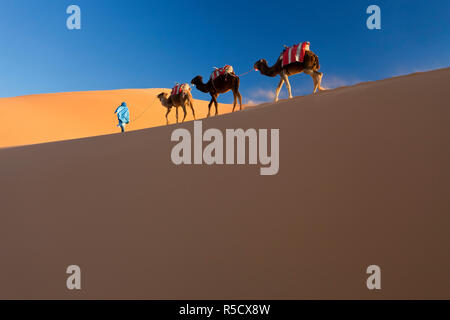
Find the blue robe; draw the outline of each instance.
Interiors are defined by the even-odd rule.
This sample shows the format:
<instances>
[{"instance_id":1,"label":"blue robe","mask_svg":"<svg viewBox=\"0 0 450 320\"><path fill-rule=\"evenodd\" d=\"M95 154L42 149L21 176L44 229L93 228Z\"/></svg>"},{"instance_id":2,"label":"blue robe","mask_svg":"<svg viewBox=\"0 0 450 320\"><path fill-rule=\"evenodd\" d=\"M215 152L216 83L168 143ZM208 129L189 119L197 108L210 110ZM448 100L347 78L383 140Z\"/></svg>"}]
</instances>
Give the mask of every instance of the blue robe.
<instances>
[{"instance_id":1,"label":"blue robe","mask_svg":"<svg viewBox=\"0 0 450 320\"><path fill-rule=\"evenodd\" d=\"M130 116L129 111L125 102L124 102L116 109L115 114L117 114L118 119L119 123L118 126L122 126L124 124L128 124L130 121Z\"/></svg>"}]
</instances>

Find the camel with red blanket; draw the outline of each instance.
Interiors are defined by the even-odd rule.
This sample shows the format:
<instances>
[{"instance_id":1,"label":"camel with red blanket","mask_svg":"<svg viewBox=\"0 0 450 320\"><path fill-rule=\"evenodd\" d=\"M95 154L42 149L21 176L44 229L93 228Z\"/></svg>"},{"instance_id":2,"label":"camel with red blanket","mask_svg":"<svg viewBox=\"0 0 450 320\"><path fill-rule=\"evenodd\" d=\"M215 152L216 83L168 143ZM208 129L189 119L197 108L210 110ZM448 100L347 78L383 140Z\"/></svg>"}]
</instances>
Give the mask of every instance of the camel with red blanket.
<instances>
[{"instance_id":1,"label":"camel with red blanket","mask_svg":"<svg viewBox=\"0 0 450 320\"><path fill-rule=\"evenodd\" d=\"M218 115L218 104L217 99L219 95L227 92L231 90L234 96L233 111L234 112L237 102L237 98L239 101L241 111L242 109L242 97L239 91L240 79L234 72L232 67L227 65L222 68L214 70L207 84L203 83L203 78L199 75L192 79L191 84L195 85L198 90L205 93L209 93L211 96L211 100L208 106L208 113L207 117L211 116L210 115L210 110L213 102L215 106L215 115Z\"/></svg>"},{"instance_id":2,"label":"camel with red blanket","mask_svg":"<svg viewBox=\"0 0 450 320\"><path fill-rule=\"evenodd\" d=\"M297 74L304 72L312 77L314 84L313 94L317 91L326 90L321 85L323 73L318 71L320 68L318 56L311 51L309 51L309 42L305 42L291 47L286 47L275 64L270 67L265 59L260 59L254 64L254 68L262 74L270 77L274 77L280 75L280 81L276 90L275 101L278 101L279 93L282 87L283 83L285 83L289 93L289 98L292 98L291 86L288 77Z\"/></svg>"},{"instance_id":3,"label":"camel with red blanket","mask_svg":"<svg viewBox=\"0 0 450 320\"><path fill-rule=\"evenodd\" d=\"M157 96L163 106L167 108L166 119L166 123L169 124L168 116L170 112L172 107L176 107L176 121L178 124L178 107L182 107L184 114L184 116L182 121L183 123L187 115L186 106L190 106L193 114L194 119L196 118L193 103L193 99L191 93L191 89L188 83L183 84L177 84L172 90L170 95L165 92L161 93Z\"/></svg>"}]
</instances>

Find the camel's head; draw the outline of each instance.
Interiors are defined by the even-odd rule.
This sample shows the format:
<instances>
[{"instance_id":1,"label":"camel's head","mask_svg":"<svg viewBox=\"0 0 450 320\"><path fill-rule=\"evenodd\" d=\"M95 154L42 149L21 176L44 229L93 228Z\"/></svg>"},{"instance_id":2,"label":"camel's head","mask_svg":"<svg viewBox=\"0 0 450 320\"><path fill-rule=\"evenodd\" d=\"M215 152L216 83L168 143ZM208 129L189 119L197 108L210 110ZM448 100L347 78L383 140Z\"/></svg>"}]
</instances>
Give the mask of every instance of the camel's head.
<instances>
[{"instance_id":1,"label":"camel's head","mask_svg":"<svg viewBox=\"0 0 450 320\"><path fill-rule=\"evenodd\" d=\"M183 92L191 91L191 86L190 88L189 84L185 83L181 86Z\"/></svg>"},{"instance_id":2,"label":"camel's head","mask_svg":"<svg viewBox=\"0 0 450 320\"><path fill-rule=\"evenodd\" d=\"M203 83L203 79L202 76L199 75L197 76L191 80L191 84L195 86L197 86L199 84Z\"/></svg>"},{"instance_id":3,"label":"camel's head","mask_svg":"<svg viewBox=\"0 0 450 320\"><path fill-rule=\"evenodd\" d=\"M258 60L256 63L255 61L254 67L255 71L259 71L261 68L261 66L266 65L267 65L267 61L265 59L262 59Z\"/></svg>"},{"instance_id":4,"label":"camel's head","mask_svg":"<svg viewBox=\"0 0 450 320\"><path fill-rule=\"evenodd\" d=\"M159 94L158 93L157 98L160 100L169 98L168 97L168 93L164 92L163 92Z\"/></svg>"}]
</instances>

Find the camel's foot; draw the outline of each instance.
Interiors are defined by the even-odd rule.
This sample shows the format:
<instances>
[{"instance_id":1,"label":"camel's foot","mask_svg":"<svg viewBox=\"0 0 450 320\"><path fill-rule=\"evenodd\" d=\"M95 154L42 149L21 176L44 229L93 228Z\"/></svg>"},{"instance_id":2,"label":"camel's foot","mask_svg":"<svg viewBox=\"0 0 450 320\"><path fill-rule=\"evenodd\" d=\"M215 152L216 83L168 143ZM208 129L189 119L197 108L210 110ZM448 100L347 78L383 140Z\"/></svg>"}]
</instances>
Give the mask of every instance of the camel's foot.
<instances>
[{"instance_id":1,"label":"camel's foot","mask_svg":"<svg viewBox=\"0 0 450 320\"><path fill-rule=\"evenodd\" d=\"M315 89L313 93L313 94L317 94L321 92L322 91L326 91L327 89L319 87L320 88Z\"/></svg>"}]
</instances>

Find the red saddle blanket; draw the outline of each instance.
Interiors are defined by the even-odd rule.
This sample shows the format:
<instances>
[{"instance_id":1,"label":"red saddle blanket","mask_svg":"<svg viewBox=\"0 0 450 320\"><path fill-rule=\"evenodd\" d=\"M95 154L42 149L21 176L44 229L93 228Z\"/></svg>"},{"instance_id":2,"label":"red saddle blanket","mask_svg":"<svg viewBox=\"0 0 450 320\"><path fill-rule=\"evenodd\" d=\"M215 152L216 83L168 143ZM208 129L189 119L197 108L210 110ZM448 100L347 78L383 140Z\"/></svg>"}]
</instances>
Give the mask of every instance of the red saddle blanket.
<instances>
[{"instance_id":1,"label":"red saddle blanket","mask_svg":"<svg viewBox=\"0 0 450 320\"><path fill-rule=\"evenodd\" d=\"M171 96L172 95L180 94L184 89L185 89L189 88L189 84L185 83L186 84L178 84L172 88Z\"/></svg>"},{"instance_id":2,"label":"red saddle blanket","mask_svg":"<svg viewBox=\"0 0 450 320\"><path fill-rule=\"evenodd\" d=\"M234 72L233 67L229 65L225 65L224 67L220 68L216 68L216 69L211 75L211 79L214 80L221 75L232 73Z\"/></svg>"},{"instance_id":3,"label":"red saddle blanket","mask_svg":"<svg viewBox=\"0 0 450 320\"><path fill-rule=\"evenodd\" d=\"M284 66L290 64L294 62L302 62L304 61L305 51L309 51L310 43L308 42L304 42L293 46L286 49L285 50L282 55L282 66Z\"/></svg>"}]
</instances>

